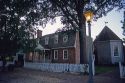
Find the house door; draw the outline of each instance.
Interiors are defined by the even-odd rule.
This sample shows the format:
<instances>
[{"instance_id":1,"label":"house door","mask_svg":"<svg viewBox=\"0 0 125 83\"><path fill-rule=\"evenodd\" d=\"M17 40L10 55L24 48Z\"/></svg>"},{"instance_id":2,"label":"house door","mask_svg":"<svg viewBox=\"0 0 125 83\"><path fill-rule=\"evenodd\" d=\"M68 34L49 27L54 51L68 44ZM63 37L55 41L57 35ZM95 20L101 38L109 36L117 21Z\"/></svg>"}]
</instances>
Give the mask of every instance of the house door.
<instances>
[{"instance_id":1,"label":"house door","mask_svg":"<svg viewBox=\"0 0 125 83\"><path fill-rule=\"evenodd\" d=\"M18 65L19 67L23 67L24 65L24 54L18 54Z\"/></svg>"}]
</instances>

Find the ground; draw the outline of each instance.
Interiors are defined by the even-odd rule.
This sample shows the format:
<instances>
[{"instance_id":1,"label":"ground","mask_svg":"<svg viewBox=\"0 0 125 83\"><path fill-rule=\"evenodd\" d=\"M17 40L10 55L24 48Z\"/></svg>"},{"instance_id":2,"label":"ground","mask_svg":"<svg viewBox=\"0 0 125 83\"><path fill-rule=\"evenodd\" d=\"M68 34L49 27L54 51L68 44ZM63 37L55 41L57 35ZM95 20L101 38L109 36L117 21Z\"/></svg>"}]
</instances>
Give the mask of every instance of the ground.
<instances>
[{"instance_id":1,"label":"ground","mask_svg":"<svg viewBox=\"0 0 125 83\"><path fill-rule=\"evenodd\" d=\"M88 75L73 74L65 73L54 73L38 71L29 69L20 68L18 69L17 69L12 72L4 71L5 72L0 72L0 83L87 83L88 79ZM125 83L125 79L120 79L119 76L118 70L115 69L115 70L101 74L95 75L94 78L94 83Z\"/></svg>"}]
</instances>

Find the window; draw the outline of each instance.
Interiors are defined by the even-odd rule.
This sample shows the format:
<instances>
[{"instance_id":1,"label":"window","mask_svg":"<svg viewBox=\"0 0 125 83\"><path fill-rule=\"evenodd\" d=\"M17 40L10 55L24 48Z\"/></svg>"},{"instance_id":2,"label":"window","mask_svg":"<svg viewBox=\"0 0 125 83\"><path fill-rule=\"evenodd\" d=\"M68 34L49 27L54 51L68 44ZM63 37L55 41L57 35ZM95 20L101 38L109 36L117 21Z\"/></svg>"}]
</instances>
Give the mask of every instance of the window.
<instances>
[{"instance_id":1,"label":"window","mask_svg":"<svg viewBox=\"0 0 125 83\"><path fill-rule=\"evenodd\" d=\"M64 60L68 59L68 50L63 50L63 59L66 59Z\"/></svg>"},{"instance_id":2,"label":"window","mask_svg":"<svg viewBox=\"0 0 125 83\"><path fill-rule=\"evenodd\" d=\"M54 42L56 45L58 42L58 35L55 35Z\"/></svg>"},{"instance_id":3,"label":"window","mask_svg":"<svg viewBox=\"0 0 125 83\"><path fill-rule=\"evenodd\" d=\"M67 42L68 40L68 35L64 35L63 38L63 42Z\"/></svg>"},{"instance_id":4,"label":"window","mask_svg":"<svg viewBox=\"0 0 125 83\"><path fill-rule=\"evenodd\" d=\"M33 43L30 43L30 47L33 47Z\"/></svg>"},{"instance_id":5,"label":"window","mask_svg":"<svg viewBox=\"0 0 125 83\"><path fill-rule=\"evenodd\" d=\"M54 59L58 59L58 50L54 50Z\"/></svg>"},{"instance_id":6,"label":"window","mask_svg":"<svg viewBox=\"0 0 125 83\"><path fill-rule=\"evenodd\" d=\"M45 45L48 45L49 39L49 37L45 37Z\"/></svg>"},{"instance_id":7,"label":"window","mask_svg":"<svg viewBox=\"0 0 125 83\"><path fill-rule=\"evenodd\" d=\"M114 56L119 56L118 47L114 47Z\"/></svg>"}]
</instances>

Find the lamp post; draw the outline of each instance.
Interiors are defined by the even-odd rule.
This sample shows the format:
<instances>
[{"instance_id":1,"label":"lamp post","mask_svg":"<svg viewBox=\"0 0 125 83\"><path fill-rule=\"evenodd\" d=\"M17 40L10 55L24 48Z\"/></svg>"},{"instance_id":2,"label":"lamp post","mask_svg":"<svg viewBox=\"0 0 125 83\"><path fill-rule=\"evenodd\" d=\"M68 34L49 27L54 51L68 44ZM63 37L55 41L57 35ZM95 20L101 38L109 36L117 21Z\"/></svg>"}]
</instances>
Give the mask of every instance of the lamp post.
<instances>
[{"instance_id":1,"label":"lamp post","mask_svg":"<svg viewBox=\"0 0 125 83\"><path fill-rule=\"evenodd\" d=\"M92 44L91 31L91 21L94 15L92 10L91 7L90 8L85 11L84 10L84 15L88 24L88 30L89 44L89 78L88 83L93 83L93 73L92 62L93 61L92 57L93 59L92 54Z\"/></svg>"}]
</instances>

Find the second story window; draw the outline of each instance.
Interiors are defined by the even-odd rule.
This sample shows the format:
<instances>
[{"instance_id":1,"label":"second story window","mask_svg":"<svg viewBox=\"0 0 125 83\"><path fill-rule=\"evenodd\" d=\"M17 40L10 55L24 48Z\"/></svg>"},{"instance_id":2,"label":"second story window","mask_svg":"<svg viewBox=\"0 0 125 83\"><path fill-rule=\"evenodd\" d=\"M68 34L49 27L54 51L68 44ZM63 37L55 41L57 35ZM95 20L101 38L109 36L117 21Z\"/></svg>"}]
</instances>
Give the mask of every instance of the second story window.
<instances>
[{"instance_id":1,"label":"second story window","mask_svg":"<svg viewBox=\"0 0 125 83\"><path fill-rule=\"evenodd\" d=\"M68 40L68 35L64 35L63 38L63 42L67 42Z\"/></svg>"},{"instance_id":2,"label":"second story window","mask_svg":"<svg viewBox=\"0 0 125 83\"><path fill-rule=\"evenodd\" d=\"M33 47L33 43L30 43L30 47Z\"/></svg>"},{"instance_id":3,"label":"second story window","mask_svg":"<svg viewBox=\"0 0 125 83\"><path fill-rule=\"evenodd\" d=\"M45 37L45 45L48 45L49 39L49 37Z\"/></svg>"},{"instance_id":4,"label":"second story window","mask_svg":"<svg viewBox=\"0 0 125 83\"><path fill-rule=\"evenodd\" d=\"M54 43L57 44L58 42L58 35L55 35L54 38Z\"/></svg>"}]
</instances>

